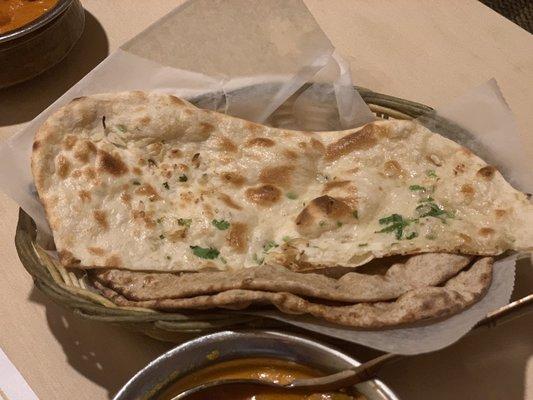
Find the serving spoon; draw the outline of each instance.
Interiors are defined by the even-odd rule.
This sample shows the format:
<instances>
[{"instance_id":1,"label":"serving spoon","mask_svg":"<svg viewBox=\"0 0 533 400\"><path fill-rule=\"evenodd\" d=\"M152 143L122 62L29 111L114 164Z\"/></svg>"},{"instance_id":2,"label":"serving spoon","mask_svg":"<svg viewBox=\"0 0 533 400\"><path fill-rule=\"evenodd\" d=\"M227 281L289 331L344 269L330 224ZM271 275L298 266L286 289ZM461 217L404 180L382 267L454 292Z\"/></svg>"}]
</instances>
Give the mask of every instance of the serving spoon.
<instances>
[{"instance_id":1,"label":"serving spoon","mask_svg":"<svg viewBox=\"0 0 533 400\"><path fill-rule=\"evenodd\" d=\"M333 391L352 386L364 381L370 380L374 378L377 371L386 364L396 361L407 356L387 353L362 364L357 367L345 370L326 376L315 378L297 379L287 384L281 384L266 380L254 379L226 379L213 381L185 390L170 400L183 400L212 389L238 385L250 385L268 387L290 391L301 391L316 392Z\"/></svg>"}]
</instances>

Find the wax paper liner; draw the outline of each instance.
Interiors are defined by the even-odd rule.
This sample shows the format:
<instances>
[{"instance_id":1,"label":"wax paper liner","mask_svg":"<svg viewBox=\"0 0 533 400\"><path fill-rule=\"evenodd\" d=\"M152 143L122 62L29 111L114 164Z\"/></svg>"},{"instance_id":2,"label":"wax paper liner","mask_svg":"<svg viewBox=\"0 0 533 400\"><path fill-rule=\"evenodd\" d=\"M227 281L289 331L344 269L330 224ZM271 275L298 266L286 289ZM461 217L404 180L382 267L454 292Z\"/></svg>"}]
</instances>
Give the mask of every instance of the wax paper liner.
<instances>
[{"instance_id":1,"label":"wax paper liner","mask_svg":"<svg viewBox=\"0 0 533 400\"><path fill-rule=\"evenodd\" d=\"M246 0L219 1L196 0L179 7L116 51L17 134L0 146L0 187L19 203L36 221L42 230L48 228L42 209L34 194L30 167L31 145L35 131L53 111L77 97L97 93L130 90L146 90L168 92L187 98L195 98L202 94L202 108L220 109L226 113L262 123L290 96L295 95L292 112L297 117L286 124L312 125L315 130L349 128L373 120L368 108L353 88L347 64L337 54L302 2L298 0L272 0L268 2L254 2L253 10ZM278 318L314 331L381 349L403 353L417 353L438 349L455 341L488 312L508 302L513 285L514 260L497 263L492 285L484 299L467 311L449 319L427 327L404 328L385 331L363 332L321 323L317 320L271 312L268 316ZM516 134L513 119L504 102L488 101L495 108L488 117L499 116L496 126L502 129L513 125L505 134L510 137ZM488 136L480 135L475 125L466 127L473 133L465 145L484 144ZM500 157L500 165L513 172L520 167L506 157ZM469 103L473 109L482 112L487 103L478 99ZM483 99L495 94L492 88L479 97ZM460 111L452 106L447 118ZM302 88L303 83L315 81L310 87ZM306 115L318 116L312 120L305 119ZM459 143L465 138L457 136Z\"/></svg>"}]
</instances>

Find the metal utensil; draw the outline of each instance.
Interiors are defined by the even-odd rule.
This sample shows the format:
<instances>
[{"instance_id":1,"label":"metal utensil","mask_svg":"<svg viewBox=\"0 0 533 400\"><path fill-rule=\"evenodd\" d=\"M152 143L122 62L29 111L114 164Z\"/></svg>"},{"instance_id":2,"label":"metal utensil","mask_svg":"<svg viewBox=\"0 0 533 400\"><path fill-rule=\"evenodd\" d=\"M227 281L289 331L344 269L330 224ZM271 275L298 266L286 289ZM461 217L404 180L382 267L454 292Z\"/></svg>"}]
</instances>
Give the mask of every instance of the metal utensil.
<instances>
[{"instance_id":1,"label":"metal utensil","mask_svg":"<svg viewBox=\"0 0 533 400\"><path fill-rule=\"evenodd\" d=\"M377 371L385 365L391 363L407 356L397 355L388 353L375 358L355 368L345 370L326 376L315 378L297 379L287 384L279 384L271 381L256 379L226 379L209 382L203 384L189 389L175 396L172 400L183 400L189 398L194 395L216 388L222 389L224 387L238 385L252 385L272 387L289 391L293 390L305 390L309 392L315 392L334 391L339 389L353 386L357 384L374 378Z\"/></svg>"}]
</instances>

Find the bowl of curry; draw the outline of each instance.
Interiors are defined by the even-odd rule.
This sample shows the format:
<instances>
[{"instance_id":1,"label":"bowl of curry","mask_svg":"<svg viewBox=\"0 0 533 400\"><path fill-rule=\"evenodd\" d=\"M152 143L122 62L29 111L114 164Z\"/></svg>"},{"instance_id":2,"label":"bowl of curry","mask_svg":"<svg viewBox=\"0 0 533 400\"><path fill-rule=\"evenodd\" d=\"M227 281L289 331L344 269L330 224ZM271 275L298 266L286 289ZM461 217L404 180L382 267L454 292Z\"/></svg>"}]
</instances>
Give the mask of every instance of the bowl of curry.
<instances>
[{"instance_id":1,"label":"bowl of curry","mask_svg":"<svg viewBox=\"0 0 533 400\"><path fill-rule=\"evenodd\" d=\"M79 0L0 0L0 66L0 89L29 79L43 72L59 62L66 56L80 37L84 29L85 17L83 8Z\"/></svg>"},{"instance_id":2,"label":"bowl of curry","mask_svg":"<svg viewBox=\"0 0 533 400\"><path fill-rule=\"evenodd\" d=\"M310 339L296 335L280 332L257 330L253 331L224 331L204 336L182 344L169 351L153 361L134 376L116 395L113 400L171 400L177 395L187 389L209 382L222 379L263 379L284 384L300 378L318 377L361 365L358 361L335 349ZM222 392L219 387L212 393L203 392L201 396L190 400L210 399L229 400L398 400L393 392L380 380L375 379L338 392L313 393L303 392L287 392L268 387L238 385L225 388Z\"/></svg>"}]
</instances>

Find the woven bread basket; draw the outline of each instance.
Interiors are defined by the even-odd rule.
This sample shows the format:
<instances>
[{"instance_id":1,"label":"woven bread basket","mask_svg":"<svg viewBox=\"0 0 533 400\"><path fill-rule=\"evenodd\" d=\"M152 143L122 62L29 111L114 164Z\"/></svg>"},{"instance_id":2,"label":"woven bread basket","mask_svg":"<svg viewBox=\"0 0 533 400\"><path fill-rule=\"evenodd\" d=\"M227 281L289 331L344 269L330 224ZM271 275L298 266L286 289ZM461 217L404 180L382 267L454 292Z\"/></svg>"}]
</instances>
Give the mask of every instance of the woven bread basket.
<instances>
[{"instance_id":1,"label":"woven bread basket","mask_svg":"<svg viewBox=\"0 0 533 400\"><path fill-rule=\"evenodd\" d=\"M32 218L20 208L15 240L16 248L21 262L33 278L35 286L56 302L70 309L75 313L85 318L108 322L141 332L156 339L170 341L181 341L189 337L223 329L273 328L283 325L281 322L266 318L241 314L227 310L198 310L178 312L162 312L136 307L119 307L90 288L82 271L70 271L64 268L37 243L37 228ZM359 92L374 114L380 119L413 119L425 114L427 118L431 118L431 108L421 104L374 92L367 89L358 87ZM291 102L295 101L291 98L274 112L267 122L271 125L279 126L290 117ZM200 97L189 101L201 107L202 103L211 101L206 97ZM219 109L224 107L220 104Z\"/></svg>"}]
</instances>

